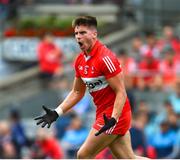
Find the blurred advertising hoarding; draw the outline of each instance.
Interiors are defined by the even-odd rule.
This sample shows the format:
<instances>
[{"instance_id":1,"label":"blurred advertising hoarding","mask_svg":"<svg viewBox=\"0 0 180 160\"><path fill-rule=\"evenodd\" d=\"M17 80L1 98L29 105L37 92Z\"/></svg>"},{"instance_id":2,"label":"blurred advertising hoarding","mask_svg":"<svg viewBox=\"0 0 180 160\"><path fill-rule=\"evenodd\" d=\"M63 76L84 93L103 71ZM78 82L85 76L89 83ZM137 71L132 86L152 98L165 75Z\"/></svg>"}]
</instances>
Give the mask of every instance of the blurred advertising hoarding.
<instances>
[{"instance_id":1,"label":"blurred advertising hoarding","mask_svg":"<svg viewBox=\"0 0 180 160\"><path fill-rule=\"evenodd\" d=\"M40 41L38 38L27 38L19 37L17 38L7 38L2 41L2 43L0 43L0 51L3 59L10 61L35 62L38 60L37 57L37 47ZM66 61L72 60L76 54L80 51L78 46L75 41L74 38L69 38L54 38L54 41L57 46L61 49L64 55Z\"/></svg>"}]
</instances>

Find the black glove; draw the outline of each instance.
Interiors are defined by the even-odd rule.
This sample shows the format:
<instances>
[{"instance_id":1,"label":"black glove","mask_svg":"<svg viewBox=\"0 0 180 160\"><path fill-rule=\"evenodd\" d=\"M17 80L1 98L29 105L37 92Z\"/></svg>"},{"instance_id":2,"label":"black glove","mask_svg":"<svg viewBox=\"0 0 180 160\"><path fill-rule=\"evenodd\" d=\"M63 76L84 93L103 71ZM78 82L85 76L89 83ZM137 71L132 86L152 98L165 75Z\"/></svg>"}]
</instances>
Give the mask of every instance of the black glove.
<instances>
[{"instance_id":1,"label":"black glove","mask_svg":"<svg viewBox=\"0 0 180 160\"><path fill-rule=\"evenodd\" d=\"M47 113L42 116L37 117L33 120L39 120L36 124L38 125L42 123L41 127L43 128L48 124L47 128L51 128L50 127L52 123L52 122L56 121L59 116L56 111L52 110L51 110L47 108L43 105L42 107L45 111Z\"/></svg>"},{"instance_id":2,"label":"black glove","mask_svg":"<svg viewBox=\"0 0 180 160\"><path fill-rule=\"evenodd\" d=\"M103 114L104 122L104 126L94 135L97 136L109 129L114 126L117 122L115 119L116 118L111 117L113 118L108 119L105 114Z\"/></svg>"}]
</instances>

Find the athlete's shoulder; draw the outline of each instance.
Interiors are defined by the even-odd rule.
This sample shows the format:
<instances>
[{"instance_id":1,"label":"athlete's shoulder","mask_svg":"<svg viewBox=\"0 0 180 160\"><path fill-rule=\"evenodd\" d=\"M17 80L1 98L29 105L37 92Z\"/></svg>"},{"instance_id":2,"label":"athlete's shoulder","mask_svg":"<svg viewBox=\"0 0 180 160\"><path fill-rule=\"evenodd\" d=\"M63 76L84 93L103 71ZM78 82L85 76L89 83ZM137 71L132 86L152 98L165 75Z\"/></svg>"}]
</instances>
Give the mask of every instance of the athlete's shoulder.
<instances>
[{"instance_id":1,"label":"athlete's shoulder","mask_svg":"<svg viewBox=\"0 0 180 160\"><path fill-rule=\"evenodd\" d=\"M105 46L101 48L101 55L100 53L101 57L100 55L100 61L102 61L103 63L104 59L110 59L114 60L117 59L116 54L104 45Z\"/></svg>"},{"instance_id":2,"label":"athlete's shoulder","mask_svg":"<svg viewBox=\"0 0 180 160\"><path fill-rule=\"evenodd\" d=\"M110 77L114 76L115 75L120 72L121 72L121 69L120 64L118 58L117 58L115 53L105 46L104 46L101 52L101 56L99 58L99 65L101 69L101 73L102 71L104 75L105 74L107 78Z\"/></svg>"},{"instance_id":3,"label":"athlete's shoulder","mask_svg":"<svg viewBox=\"0 0 180 160\"><path fill-rule=\"evenodd\" d=\"M115 56L115 53L105 45L102 45L100 48L101 57L108 56Z\"/></svg>"}]
</instances>

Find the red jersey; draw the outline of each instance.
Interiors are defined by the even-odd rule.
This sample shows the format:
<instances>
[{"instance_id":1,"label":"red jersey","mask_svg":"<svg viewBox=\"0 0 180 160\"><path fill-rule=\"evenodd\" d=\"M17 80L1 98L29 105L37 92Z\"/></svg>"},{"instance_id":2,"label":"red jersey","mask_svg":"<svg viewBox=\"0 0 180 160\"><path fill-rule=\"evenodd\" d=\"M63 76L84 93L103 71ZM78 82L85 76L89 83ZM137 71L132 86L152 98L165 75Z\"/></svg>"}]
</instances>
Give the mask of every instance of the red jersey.
<instances>
[{"instance_id":1,"label":"red jersey","mask_svg":"<svg viewBox=\"0 0 180 160\"><path fill-rule=\"evenodd\" d=\"M49 43L43 42L39 44L38 49L38 56L40 65L40 69L42 72L54 74L61 65L60 59L61 57L61 52L53 43Z\"/></svg>"},{"instance_id":2,"label":"red jersey","mask_svg":"<svg viewBox=\"0 0 180 160\"><path fill-rule=\"evenodd\" d=\"M152 53L150 51L148 54L147 52L147 56L146 54L144 58L142 61L140 61L138 68L139 66L139 73L141 73L144 79L147 84L152 83L153 80L155 75L157 75L159 72L159 60L158 60L154 58L153 57Z\"/></svg>"},{"instance_id":3,"label":"red jersey","mask_svg":"<svg viewBox=\"0 0 180 160\"><path fill-rule=\"evenodd\" d=\"M127 75L135 74L137 69L137 65L134 59L132 58L128 58L130 57L126 58L122 57L123 58L119 57L118 59L122 66L124 74Z\"/></svg>"},{"instance_id":4,"label":"red jersey","mask_svg":"<svg viewBox=\"0 0 180 160\"><path fill-rule=\"evenodd\" d=\"M75 62L75 70L76 76L77 78L81 77L81 78L86 85L88 89L89 92L93 98L93 100L97 108L96 109L96 120L100 117L102 118L104 112L110 118L113 110L116 95L115 93L109 85L107 81L107 79L112 77L118 74L122 71L121 68L120 64L117 58L114 53L110 51L107 47L97 40L92 50L88 56L86 56L83 52L79 54ZM120 117L121 119L125 114L125 113L130 111L130 105L128 100L127 98Z\"/></svg>"},{"instance_id":5,"label":"red jersey","mask_svg":"<svg viewBox=\"0 0 180 160\"><path fill-rule=\"evenodd\" d=\"M48 139L47 139L43 141L37 141L37 144L40 145L41 148L45 155L49 157L49 158L56 159L60 159L64 158L63 152L61 147L58 142L55 138L50 138Z\"/></svg>"},{"instance_id":6,"label":"red jersey","mask_svg":"<svg viewBox=\"0 0 180 160\"><path fill-rule=\"evenodd\" d=\"M180 71L180 61L178 61L178 60L174 58L172 62L169 62L169 61L165 59L160 62L160 72L162 73L163 81L166 85L171 85L175 82L176 78L176 74L177 76L179 69Z\"/></svg>"}]
</instances>

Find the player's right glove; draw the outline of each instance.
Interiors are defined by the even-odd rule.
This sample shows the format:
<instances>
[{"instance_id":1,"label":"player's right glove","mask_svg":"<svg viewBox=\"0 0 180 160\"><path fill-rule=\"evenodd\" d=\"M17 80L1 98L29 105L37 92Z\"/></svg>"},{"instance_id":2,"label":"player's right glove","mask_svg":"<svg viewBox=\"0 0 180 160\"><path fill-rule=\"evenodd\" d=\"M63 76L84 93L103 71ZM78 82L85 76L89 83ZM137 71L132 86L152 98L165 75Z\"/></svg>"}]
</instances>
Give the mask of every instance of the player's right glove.
<instances>
[{"instance_id":1,"label":"player's right glove","mask_svg":"<svg viewBox=\"0 0 180 160\"><path fill-rule=\"evenodd\" d=\"M36 124L38 124L36 125L42 124L41 127L43 128L47 125L48 125L47 128L50 128L51 124L55 121L56 121L59 116L57 112L54 110L52 110L48 108L43 105L42 107L45 111L47 113L42 116L37 117L33 120L38 120Z\"/></svg>"},{"instance_id":2,"label":"player's right glove","mask_svg":"<svg viewBox=\"0 0 180 160\"><path fill-rule=\"evenodd\" d=\"M115 124L118 122L114 119L116 118L111 117L110 119L107 118L105 114L103 114L104 122L105 123L103 127L96 133L95 132L95 136L97 136L106 131L112 127L116 125Z\"/></svg>"}]
</instances>

